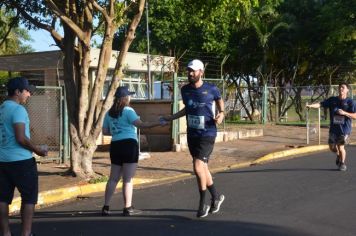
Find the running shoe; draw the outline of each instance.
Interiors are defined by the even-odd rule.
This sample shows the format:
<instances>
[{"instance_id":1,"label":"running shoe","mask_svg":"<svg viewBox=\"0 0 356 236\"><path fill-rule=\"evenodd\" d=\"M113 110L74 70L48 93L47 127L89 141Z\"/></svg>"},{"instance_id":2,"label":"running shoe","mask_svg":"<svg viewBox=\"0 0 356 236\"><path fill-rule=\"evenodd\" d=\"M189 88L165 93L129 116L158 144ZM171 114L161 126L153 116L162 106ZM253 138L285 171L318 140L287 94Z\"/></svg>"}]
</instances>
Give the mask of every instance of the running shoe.
<instances>
[{"instance_id":1,"label":"running shoe","mask_svg":"<svg viewBox=\"0 0 356 236\"><path fill-rule=\"evenodd\" d=\"M210 210L209 212L214 214L215 213L219 212L221 204L222 204L225 199L225 196L222 194L220 194L216 200L212 199L211 204Z\"/></svg>"},{"instance_id":2,"label":"running shoe","mask_svg":"<svg viewBox=\"0 0 356 236\"><path fill-rule=\"evenodd\" d=\"M106 216L110 215L109 206L108 205L104 205L102 208L102 213L101 211L102 216Z\"/></svg>"},{"instance_id":3,"label":"running shoe","mask_svg":"<svg viewBox=\"0 0 356 236\"><path fill-rule=\"evenodd\" d=\"M200 206L197 212L197 217L199 218L203 218L207 216L209 212L210 208L210 206L205 204L202 206Z\"/></svg>"},{"instance_id":4,"label":"running shoe","mask_svg":"<svg viewBox=\"0 0 356 236\"><path fill-rule=\"evenodd\" d=\"M126 216L131 216L141 214L142 212L141 210L135 209L132 205L131 207L125 208L123 210L123 215Z\"/></svg>"},{"instance_id":5,"label":"running shoe","mask_svg":"<svg viewBox=\"0 0 356 236\"><path fill-rule=\"evenodd\" d=\"M343 163L341 163L339 167L339 170L342 171L346 171L347 170L347 166Z\"/></svg>"}]
</instances>

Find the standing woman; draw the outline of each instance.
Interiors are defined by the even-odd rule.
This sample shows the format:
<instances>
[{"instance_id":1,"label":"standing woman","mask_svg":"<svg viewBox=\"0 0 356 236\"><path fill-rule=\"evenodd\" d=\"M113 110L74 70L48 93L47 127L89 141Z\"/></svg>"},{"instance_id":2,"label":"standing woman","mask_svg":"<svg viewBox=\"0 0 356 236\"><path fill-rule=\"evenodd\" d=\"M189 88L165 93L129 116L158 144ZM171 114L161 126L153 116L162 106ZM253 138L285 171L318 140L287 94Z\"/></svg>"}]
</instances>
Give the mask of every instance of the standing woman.
<instances>
[{"instance_id":1,"label":"standing woman","mask_svg":"<svg viewBox=\"0 0 356 236\"><path fill-rule=\"evenodd\" d=\"M111 170L109 179L106 186L105 195L105 202L102 211L102 215L106 216L110 214L109 207L110 201L120 179L122 176L123 182L123 187L122 189L124 202L123 215L125 216L129 216L141 213L141 211L135 209L132 205L133 185L132 180L135 174L139 157L139 151L137 133L137 128L149 128L165 124L158 122L143 122L133 109L129 106L130 102L130 95L134 94L134 92L130 92L126 86L118 87L115 96L114 103L104 118L103 129L103 134L112 136L110 148Z\"/></svg>"}]
</instances>

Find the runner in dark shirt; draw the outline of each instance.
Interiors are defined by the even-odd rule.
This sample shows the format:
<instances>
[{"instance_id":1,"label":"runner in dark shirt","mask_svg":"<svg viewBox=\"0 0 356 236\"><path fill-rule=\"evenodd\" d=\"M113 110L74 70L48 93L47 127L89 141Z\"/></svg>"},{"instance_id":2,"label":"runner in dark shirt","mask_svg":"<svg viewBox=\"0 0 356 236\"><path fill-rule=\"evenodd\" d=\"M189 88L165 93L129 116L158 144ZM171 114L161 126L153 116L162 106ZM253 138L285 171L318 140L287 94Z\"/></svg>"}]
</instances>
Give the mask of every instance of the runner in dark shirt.
<instances>
[{"instance_id":1,"label":"runner in dark shirt","mask_svg":"<svg viewBox=\"0 0 356 236\"><path fill-rule=\"evenodd\" d=\"M351 133L352 129L352 119L356 119L356 104L352 99L347 97L350 88L347 83L339 83L339 95L336 97L331 97L321 102L308 105L306 107L314 108L318 108L322 107L329 108L330 116L330 121L329 138L328 142L331 151L336 153L337 157L336 160L336 164L340 171L346 171L347 169L345 162L346 158L345 144L349 144L349 137Z\"/></svg>"},{"instance_id":2,"label":"runner in dark shirt","mask_svg":"<svg viewBox=\"0 0 356 236\"><path fill-rule=\"evenodd\" d=\"M214 145L217 132L216 124L222 123L224 116L224 103L219 91L215 85L203 82L202 77L204 73L204 64L199 60L195 59L189 63L187 67L189 84L182 87L181 91L183 102L186 107L171 116L163 117L168 122L186 115L187 122L187 138L189 150L193 160L193 167L197 179L200 197L199 207L197 213L197 217L206 217L210 213L217 213L221 205L225 198L224 194L219 194L216 189L210 172L208 166L209 157L213 150ZM212 197L210 206L205 201L206 190L209 191ZM214 101L218 111L215 116Z\"/></svg>"}]
</instances>

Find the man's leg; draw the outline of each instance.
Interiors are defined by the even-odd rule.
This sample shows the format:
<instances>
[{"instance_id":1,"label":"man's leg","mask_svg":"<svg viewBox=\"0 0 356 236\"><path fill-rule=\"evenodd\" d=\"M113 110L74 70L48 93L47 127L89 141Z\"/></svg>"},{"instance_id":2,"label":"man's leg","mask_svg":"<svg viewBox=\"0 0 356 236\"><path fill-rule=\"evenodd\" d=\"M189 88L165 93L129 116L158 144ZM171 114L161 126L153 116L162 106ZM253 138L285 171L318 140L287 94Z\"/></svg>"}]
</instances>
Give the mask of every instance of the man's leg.
<instances>
[{"instance_id":1,"label":"man's leg","mask_svg":"<svg viewBox=\"0 0 356 236\"><path fill-rule=\"evenodd\" d=\"M210 180L208 180L207 173L206 174L207 164L205 163L201 160L197 158L194 158L193 164L194 170L194 172L196 176L199 190L205 191L207 188L207 183L208 181L212 182L211 175L210 176Z\"/></svg>"},{"instance_id":2,"label":"man's leg","mask_svg":"<svg viewBox=\"0 0 356 236\"><path fill-rule=\"evenodd\" d=\"M209 213L215 213L219 212L221 204L222 204L225 199L225 196L222 194L218 193L214 185L211 173L208 167L208 164L206 164L206 170L207 184L207 188L209 191L212 197L211 202L210 209Z\"/></svg>"},{"instance_id":3,"label":"man's leg","mask_svg":"<svg viewBox=\"0 0 356 236\"><path fill-rule=\"evenodd\" d=\"M199 206L197 214L197 217L205 217L207 216L210 209L210 206L205 203L205 198L207 190L207 185L208 181L212 181L213 180L208 180L208 176L207 178L206 173L207 164L203 161L197 158L194 158L193 165L194 163L194 170L196 177L197 180L200 197ZM211 179L211 174L210 177Z\"/></svg>"},{"instance_id":4,"label":"man's leg","mask_svg":"<svg viewBox=\"0 0 356 236\"><path fill-rule=\"evenodd\" d=\"M346 154L345 145L337 145L337 148L339 152L339 155L341 163L345 163L346 159Z\"/></svg>"},{"instance_id":5,"label":"man's leg","mask_svg":"<svg viewBox=\"0 0 356 236\"><path fill-rule=\"evenodd\" d=\"M11 236L9 225L9 216L8 218L9 212L9 208L8 203L2 202L0 202L0 229L2 233L3 236Z\"/></svg>"},{"instance_id":6,"label":"man's leg","mask_svg":"<svg viewBox=\"0 0 356 236\"><path fill-rule=\"evenodd\" d=\"M213 181L212 176L207 163L206 164L205 169L205 173L207 180L207 188L211 195L213 201L217 199L219 196L219 195L214 185Z\"/></svg>"},{"instance_id":7,"label":"man's leg","mask_svg":"<svg viewBox=\"0 0 356 236\"><path fill-rule=\"evenodd\" d=\"M33 204L22 204L21 207L21 211L22 227L22 231L21 236L28 236L31 234L32 230L32 224L35 207L35 205Z\"/></svg>"},{"instance_id":8,"label":"man's leg","mask_svg":"<svg viewBox=\"0 0 356 236\"><path fill-rule=\"evenodd\" d=\"M329 147L330 151L335 153L336 155L336 159L335 164L339 167L340 167L341 161L340 150L339 150L337 145L336 144L336 143L334 135L332 138L330 135L329 140Z\"/></svg>"}]
</instances>

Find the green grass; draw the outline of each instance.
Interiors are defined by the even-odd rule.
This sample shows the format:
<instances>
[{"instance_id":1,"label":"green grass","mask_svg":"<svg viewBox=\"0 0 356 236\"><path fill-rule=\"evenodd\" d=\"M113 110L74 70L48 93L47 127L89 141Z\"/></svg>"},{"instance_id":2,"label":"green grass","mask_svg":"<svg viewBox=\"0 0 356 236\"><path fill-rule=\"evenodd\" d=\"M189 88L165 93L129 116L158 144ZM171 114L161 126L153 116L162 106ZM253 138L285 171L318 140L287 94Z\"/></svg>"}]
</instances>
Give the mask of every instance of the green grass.
<instances>
[{"instance_id":1,"label":"green grass","mask_svg":"<svg viewBox=\"0 0 356 236\"><path fill-rule=\"evenodd\" d=\"M98 183L107 182L109 178L108 176L104 175L102 176L100 176L89 180L90 185L91 184L95 184Z\"/></svg>"}]
</instances>

